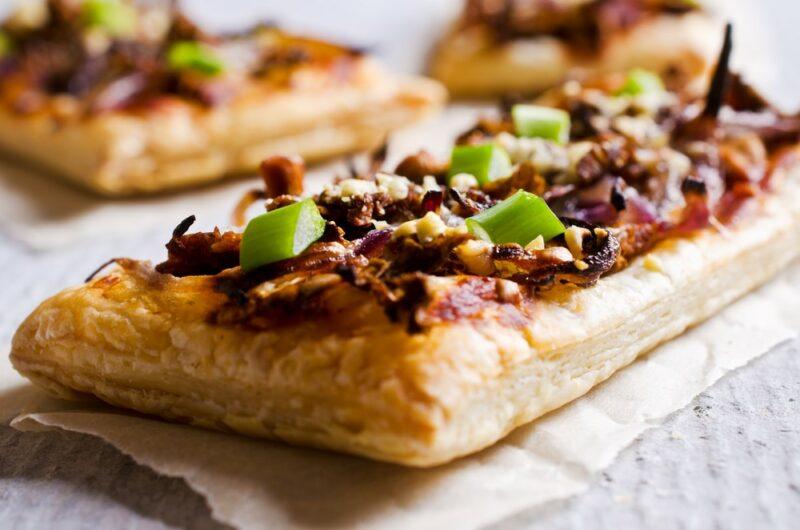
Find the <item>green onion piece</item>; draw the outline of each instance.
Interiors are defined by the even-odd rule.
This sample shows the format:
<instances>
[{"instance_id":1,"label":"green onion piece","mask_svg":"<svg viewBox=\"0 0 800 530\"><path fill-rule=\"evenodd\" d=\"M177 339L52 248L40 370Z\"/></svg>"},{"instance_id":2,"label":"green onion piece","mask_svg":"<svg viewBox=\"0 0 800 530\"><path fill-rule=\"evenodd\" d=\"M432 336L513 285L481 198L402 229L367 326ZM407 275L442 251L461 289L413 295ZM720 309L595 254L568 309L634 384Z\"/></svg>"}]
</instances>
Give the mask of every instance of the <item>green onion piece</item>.
<instances>
[{"instance_id":1,"label":"green onion piece","mask_svg":"<svg viewBox=\"0 0 800 530\"><path fill-rule=\"evenodd\" d=\"M209 46L197 41L180 41L171 45L167 53L167 61L169 65L173 70L180 71L189 70L198 72L207 75L216 75L224 70L224 64Z\"/></svg>"},{"instance_id":2,"label":"green onion piece","mask_svg":"<svg viewBox=\"0 0 800 530\"><path fill-rule=\"evenodd\" d=\"M470 233L481 239L495 244L516 243L525 246L540 235L546 241L565 232L565 227L543 199L534 194L519 189L514 195L492 207L466 220L466 225Z\"/></svg>"},{"instance_id":3,"label":"green onion piece","mask_svg":"<svg viewBox=\"0 0 800 530\"><path fill-rule=\"evenodd\" d=\"M116 36L131 34L135 30L136 14L136 9L121 0L85 0L82 5L82 17L85 25L91 27L96 27L104 29Z\"/></svg>"},{"instance_id":4,"label":"green onion piece","mask_svg":"<svg viewBox=\"0 0 800 530\"><path fill-rule=\"evenodd\" d=\"M312 198L271 211L254 218L249 222L244 232L240 247L240 267L246 272L265 265L297 256L322 236L326 224Z\"/></svg>"},{"instance_id":5,"label":"green onion piece","mask_svg":"<svg viewBox=\"0 0 800 530\"><path fill-rule=\"evenodd\" d=\"M513 105L511 113L517 136L526 137L538 137L563 144L568 143L571 123L569 114L564 110L548 107L524 104Z\"/></svg>"},{"instance_id":6,"label":"green onion piece","mask_svg":"<svg viewBox=\"0 0 800 530\"><path fill-rule=\"evenodd\" d=\"M448 174L448 179L460 173L472 174L481 185L496 179L508 176L511 172L512 166L510 159L505 150L498 146L491 144L485 144L474 146L455 146L452 152L450 168Z\"/></svg>"},{"instance_id":7,"label":"green onion piece","mask_svg":"<svg viewBox=\"0 0 800 530\"><path fill-rule=\"evenodd\" d=\"M635 96L646 93L661 92L665 90L664 84L659 76L652 72L638 68L628 72L625 83L616 93L617 96Z\"/></svg>"}]
</instances>

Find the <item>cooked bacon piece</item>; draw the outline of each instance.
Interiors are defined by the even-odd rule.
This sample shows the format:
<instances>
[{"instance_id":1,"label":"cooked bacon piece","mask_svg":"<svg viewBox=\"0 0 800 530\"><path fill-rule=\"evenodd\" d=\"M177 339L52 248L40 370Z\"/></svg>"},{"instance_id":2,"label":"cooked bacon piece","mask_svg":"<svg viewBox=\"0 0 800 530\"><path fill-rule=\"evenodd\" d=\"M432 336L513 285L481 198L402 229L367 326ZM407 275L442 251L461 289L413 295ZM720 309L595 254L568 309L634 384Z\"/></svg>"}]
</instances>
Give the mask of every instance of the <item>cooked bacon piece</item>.
<instances>
[{"instance_id":1,"label":"cooked bacon piece","mask_svg":"<svg viewBox=\"0 0 800 530\"><path fill-rule=\"evenodd\" d=\"M294 156L293 157L276 155L266 159L260 164L259 172L264 182L265 188L265 196L268 198L275 198L282 195L293 195L297 196L303 193L303 180L305 172L305 164L301 158Z\"/></svg>"},{"instance_id":2,"label":"cooked bacon piece","mask_svg":"<svg viewBox=\"0 0 800 530\"><path fill-rule=\"evenodd\" d=\"M613 230L615 236L619 242L620 250L615 267L618 270L625 267L630 260L642 254L654 246L663 236L664 230L661 222L650 222L652 223L634 224L629 224Z\"/></svg>"},{"instance_id":3,"label":"cooked bacon piece","mask_svg":"<svg viewBox=\"0 0 800 530\"><path fill-rule=\"evenodd\" d=\"M417 153L406 157L399 163L395 170L396 174L407 178L413 182L421 185L425 176L435 176L439 182L444 182L445 176L448 168L448 164L440 161L427 151L422 150Z\"/></svg>"},{"instance_id":4,"label":"cooked bacon piece","mask_svg":"<svg viewBox=\"0 0 800 530\"><path fill-rule=\"evenodd\" d=\"M166 246L168 251L168 260L157 265L156 270L161 273L170 274L174 276L211 275L217 274L226 269L238 266L239 262L239 247L241 240L241 233L229 232L222 233L219 229L215 228L214 232L202 232L184 235L179 234L173 236Z\"/></svg>"},{"instance_id":5,"label":"cooked bacon piece","mask_svg":"<svg viewBox=\"0 0 800 530\"><path fill-rule=\"evenodd\" d=\"M526 161L519 164L517 168L512 175L506 178L492 181L483 186L483 191L492 198L502 200L510 196L518 190L524 190L540 196L544 194L547 184L543 176L538 173L531 162Z\"/></svg>"}]
</instances>

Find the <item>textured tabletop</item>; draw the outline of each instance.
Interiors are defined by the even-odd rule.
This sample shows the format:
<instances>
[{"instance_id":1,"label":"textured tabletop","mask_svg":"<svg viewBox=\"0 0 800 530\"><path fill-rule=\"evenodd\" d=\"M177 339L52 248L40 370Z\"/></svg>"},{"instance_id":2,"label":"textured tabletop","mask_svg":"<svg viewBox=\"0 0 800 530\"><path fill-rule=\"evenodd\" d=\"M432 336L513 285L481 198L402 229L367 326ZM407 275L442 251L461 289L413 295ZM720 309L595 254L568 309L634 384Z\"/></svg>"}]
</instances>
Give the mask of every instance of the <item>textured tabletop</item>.
<instances>
[{"instance_id":1,"label":"textured tabletop","mask_svg":"<svg viewBox=\"0 0 800 530\"><path fill-rule=\"evenodd\" d=\"M726 377L664 423L645 433L604 472L597 476L588 492L547 509L521 513L496 525L502 528L796 528L800 512L800 339L781 345L748 366ZM203 499L181 480L160 477L96 438L72 433L21 433L0 425L0 528L137 528L221 528L211 517ZM33 252L6 235L0 234L0 269L7 280L0 291L0 345L7 345L16 326L41 299L65 286L80 282L93 267L111 255L157 256L171 226L129 238L90 241L50 252ZM785 59L783 96L789 103L800 94L800 41L797 37L800 13L795 0L760 1L769 22L768 34ZM425 2L369 2L362 0L342 3L361 13L351 37L355 42L399 27L421 32L412 12ZM291 3L292 11L282 14L293 24L301 27L311 11L319 30L343 37L341 22L356 11L321 15L332 3L308 0ZM219 17L231 25L242 17L236 10L222 7L233 4L281 19L278 1L240 0L236 2L208 1L207 18ZM420 40L403 30L375 47L385 58L405 70L417 69L418 63L393 47L405 37L423 46L432 41L431 35ZM364 27L380 17L392 7L391 23L368 31ZM440 22L450 8L435 9Z\"/></svg>"}]
</instances>

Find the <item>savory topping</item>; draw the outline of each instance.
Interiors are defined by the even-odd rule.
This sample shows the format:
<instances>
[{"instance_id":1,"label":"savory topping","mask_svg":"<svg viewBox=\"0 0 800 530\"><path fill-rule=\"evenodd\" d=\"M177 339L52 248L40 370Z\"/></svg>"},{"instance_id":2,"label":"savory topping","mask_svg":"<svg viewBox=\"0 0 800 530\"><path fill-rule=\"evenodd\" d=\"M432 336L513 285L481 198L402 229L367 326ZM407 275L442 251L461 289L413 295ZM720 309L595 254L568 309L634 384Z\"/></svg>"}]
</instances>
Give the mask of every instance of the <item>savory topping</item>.
<instances>
[{"instance_id":1,"label":"savory topping","mask_svg":"<svg viewBox=\"0 0 800 530\"><path fill-rule=\"evenodd\" d=\"M251 220L248 224L242 237L240 252L240 263L242 270L246 272L274 262L296 257L321 237L325 229L325 221L321 216L317 207L311 199L306 200L265 213Z\"/></svg>"},{"instance_id":2,"label":"savory topping","mask_svg":"<svg viewBox=\"0 0 800 530\"><path fill-rule=\"evenodd\" d=\"M520 0L508 1L486 0L469 0L461 21L461 26L467 28L477 27L486 30L493 39L501 42L514 39L545 36L561 40L581 53L592 53L602 48L602 44L620 32L625 31L655 16L681 15L701 8L696 0L568 0Z\"/></svg>"},{"instance_id":3,"label":"savory topping","mask_svg":"<svg viewBox=\"0 0 800 530\"><path fill-rule=\"evenodd\" d=\"M513 106L511 112L516 134L521 137L536 138L541 138L561 144L565 144L569 139L570 123L570 115L563 110L534 105L519 104Z\"/></svg>"},{"instance_id":4,"label":"savory topping","mask_svg":"<svg viewBox=\"0 0 800 530\"><path fill-rule=\"evenodd\" d=\"M326 43L289 35L267 25L258 25L240 34L212 35L200 29L181 13L170 0L139 2L132 0L27 0L0 25L0 101L21 114L50 109L60 117L124 109L138 109L151 104L179 99L204 105L217 105L256 87L248 81L255 80L267 87L284 87L299 79L311 79L316 71L334 72L333 81L348 81L351 70L345 66L359 53Z\"/></svg>"},{"instance_id":5,"label":"savory topping","mask_svg":"<svg viewBox=\"0 0 800 530\"><path fill-rule=\"evenodd\" d=\"M786 157L786 149L800 141L800 117L781 115L738 78L727 74L730 33L705 102L665 90L654 76L638 70L624 78L613 76L584 85L569 83L530 104L518 103L496 120L485 119L459 139L448 165L425 151L405 158L394 172L379 169L386 150L377 153L367 172L352 172L309 199L301 200L303 164L293 159L273 156L261 166L266 190L249 194L244 206L263 198L269 212L251 221L243 236L233 233L186 234L189 224L180 224L168 245L169 257L157 270L175 275L211 274L230 302L212 316L214 322L263 328L312 316L348 311L340 293L357 288L380 304L389 318L405 320L412 332L447 321L478 317L488 310L496 315L528 315L534 300L543 290L591 286L603 276L623 268L660 242L708 229L724 231L746 215L747 206L772 189L770 176ZM653 259L642 260L646 270L659 270ZM559 123L549 129L548 115Z\"/></svg>"},{"instance_id":6,"label":"savory topping","mask_svg":"<svg viewBox=\"0 0 800 530\"><path fill-rule=\"evenodd\" d=\"M470 233L481 239L495 244L516 243L524 247L540 236L545 242L565 232L564 226L542 198L528 192L519 189L514 195L490 208L466 220L466 225Z\"/></svg>"},{"instance_id":7,"label":"savory topping","mask_svg":"<svg viewBox=\"0 0 800 530\"><path fill-rule=\"evenodd\" d=\"M511 171L511 162L506 152L498 146L489 144L470 146L456 146L452 151L450 168L447 175L449 179L466 174L474 177L478 184L484 184L502 177L508 176ZM460 188L470 187L464 186L463 179Z\"/></svg>"}]
</instances>

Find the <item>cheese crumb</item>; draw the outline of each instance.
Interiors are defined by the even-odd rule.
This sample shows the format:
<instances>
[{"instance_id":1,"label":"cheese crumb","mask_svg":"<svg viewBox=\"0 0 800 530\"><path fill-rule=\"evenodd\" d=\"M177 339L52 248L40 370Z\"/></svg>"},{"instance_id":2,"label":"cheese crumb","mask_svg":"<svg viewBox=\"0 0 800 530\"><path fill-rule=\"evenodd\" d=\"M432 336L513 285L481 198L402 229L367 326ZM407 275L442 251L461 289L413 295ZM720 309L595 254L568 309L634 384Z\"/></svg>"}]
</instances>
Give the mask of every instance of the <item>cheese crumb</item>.
<instances>
[{"instance_id":1,"label":"cheese crumb","mask_svg":"<svg viewBox=\"0 0 800 530\"><path fill-rule=\"evenodd\" d=\"M413 235L417 233L417 220L412 220L401 224L397 228L393 233L393 237L405 237Z\"/></svg>"},{"instance_id":2,"label":"cheese crumb","mask_svg":"<svg viewBox=\"0 0 800 530\"><path fill-rule=\"evenodd\" d=\"M418 220L416 228L419 241L423 243L428 243L446 232L447 227L443 220L435 212L428 212L423 218Z\"/></svg>"},{"instance_id":3,"label":"cheese crumb","mask_svg":"<svg viewBox=\"0 0 800 530\"><path fill-rule=\"evenodd\" d=\"M574 258L579 260L583 258L583 240L585 236L590 235L589 230L585 228L576 226L570 226L565 233L565 239L570 252Z\"/></svg>"},{"instance_id":4,"label":"cheese crumb","mask_svg":"<svg viewBox=\"0 0 800 530\"><path fill-rule=\"evenodd\" d=\"M539 235L525 246L525 250L531 252L544 250L545 246L545 243L542 235Z\"/></svg>"},{"instance_id":5,"label":"cheese crumb","mask_svg":"<svg viewBox=\"0 0 800 530\"><path fill-rule=\"evenodd\" d=\"M347 197L360 196L377 192L377 187L374 182L361 179L354 179L345 179L339 183L339 189L342 197Z\"/></svg>"},{"instance_id":6,"label":"cheese crumb","mask_svg":"<svg viewBox=\"0 0 800 530\"><path fill-rule=\"evenodd\" d=\"M378 190L385 193L394 200L402 200L406 199L409 193L409 189L410 181L404 177L397 176L384 173L379 173L375 176L378 183Z\"/></svg>"},{"instance_id":7,"label":"cheese crumb","mask_svg":"<svg viewBox=\"0 0 800 530\"><path fill-rule=\"evenodd\" d=\"M493 273L495 268L491 258L493 245L489 242L478 240L470 240L454 248L457 256L464 264L470 273L483 276L487 276Z\"/></svg>"},{"instance_id":8,"label":"cheese crumb","mask_svg":"<svg viewBox=\"0 0 800 530\"><path fill-rule=\"evenodd\" d=\"M455 189L459 191L466 191L470 189L479 187L479 183L476 177L470 174L464 173L458 173L450 178L449 184L451 188Z\"/></svg>"},{"instance_id":9,"label":"cheese crumb","mask_svg":"<svg viewBox=\"0 0 800 530\"><path fill-rule=\"evenodd\" d=\"M435 191L440 189L439 183L435 177L431 175L427 175L423 177L423 190L427 192L428 191Z\"/></svg>"}]
</instances>

